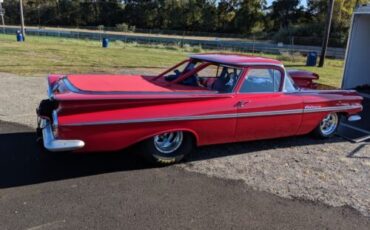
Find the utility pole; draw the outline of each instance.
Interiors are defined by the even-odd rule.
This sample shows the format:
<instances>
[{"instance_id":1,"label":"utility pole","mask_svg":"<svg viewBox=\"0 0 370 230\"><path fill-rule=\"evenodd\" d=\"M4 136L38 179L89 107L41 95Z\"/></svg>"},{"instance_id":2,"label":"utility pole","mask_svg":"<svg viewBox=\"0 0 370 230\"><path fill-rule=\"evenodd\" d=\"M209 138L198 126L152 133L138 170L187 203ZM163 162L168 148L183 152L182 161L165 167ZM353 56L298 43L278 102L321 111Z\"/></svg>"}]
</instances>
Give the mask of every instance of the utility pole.
<instances>
[{"instance_id":1,"label":"utility pole","mask_svg":"<svg viewBox=\"0 0 370 230\"><path fill-rule=\"evenodd\" d=\"M323 39L322 48L319 64L319 67L323 67L324 65L324 64L326 53L327 48L329 40L331 25L333 13L334 5L334 0L329 0L328 3L328 9L326 21L325 32L325 38Z\"/></svg>"},{"instance_id":2,"label":"utility pole","mask_svg":"<svg viewBox=\"0 0 370 230\"><path fill-rule=\"evenodd\" d=\"M5 35L5 24L4 17L5 11L2 6L3 0L0 0L0 14L2 22L3 32Z\"/></svg>"},{"instance_id":3,"label":"utility pole","mask_svg":"<svg viewBox=\"0 0 370 230\"><path fill-rule=\"evenodd\" d=\"M20 6L20 11L21 27L21 32L23 36L23 39L25 39L25 28L24 21L23 6L23 0L19 0Z\"/></svg>"}]
</instances>

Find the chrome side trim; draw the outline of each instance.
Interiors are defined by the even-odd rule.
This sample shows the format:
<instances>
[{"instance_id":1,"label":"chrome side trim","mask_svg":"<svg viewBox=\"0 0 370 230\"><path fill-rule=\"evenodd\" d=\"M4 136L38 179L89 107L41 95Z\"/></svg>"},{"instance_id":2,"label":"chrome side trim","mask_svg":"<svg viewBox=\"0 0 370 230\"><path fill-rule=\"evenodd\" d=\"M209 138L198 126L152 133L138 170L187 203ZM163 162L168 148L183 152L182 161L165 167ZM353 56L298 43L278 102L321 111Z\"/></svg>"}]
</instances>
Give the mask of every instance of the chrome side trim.
<instances>
[{"instance_id":1,"label":"chrome side trim","mask_svg":"<svg viewBox=\"0 0 370 230\"><path fill-rule=\"evenodd\" d=\"M356 109L361 109L362 111L362 106L360 105L349 105L347 106L338 106L330 107L312 108L306 108L304 109L304 113L324 112L337 111L339 112L340 111Z\"/></svg>"},{"instance_id":2,"label":"chrome side trim","mask_svg":"<svg viewBox=\"0 0 370 230\"><path fill-rule=\"evenodd\" d=\"M299 114L319 112L341 111L346 110L362 108L362 106L338 106L334 107L316 108L305 109L283 110L274 111L258 112L239 113L225 114L203 115L192 116L172 117L153 118L139 119L120 120L112 121L84 122L72 124L65 124L62 126L88 126L101 125L124 124L144 123L159 122L184 121L199 120L219 119L236 118L241 118L263 116L285 115L294 114Z\"/></svg>"},{"instance_id":3,"label":"chrome side trim","mask_svg":"<svg viewBox=\"0 0 370 230\"><path fill-rule=\"evenodd\" d=\"M101 125L122 124L144 123L159 122L183 121L199 120L212 119L219 119L236 118L238 114L223 114L221 115L203 115L197 116L177 117L169 117L157 118L139 119L121 120L111 121L91 122L84 122L72 124L66 124L63 126L88 126Z\"/></svg>"},{"instance_id":4,"label":"chrome side trim","mask_svg":"<svg viewBox=\"0 0 370 230\"><path fill-rule=\"evenodd\" d=\"M72 124L67 124L64 126L84 126L99 125L122 124L144 123L157 122L183 121L200 120L222 119L235 118L243 118L247 117L266 116L281 115L294 114L299 114L303 112L303 109L298 109L294 110L282 110L278 111L258 112L242 113L236 114L238 113L227 114L205 115L194 116L178 117L151 118L147 119L141 119L121 120L113 121L91 122L87 122Z\"/></svg>"},{"instance_id":5,"label":"chrome side trim","mask_svg":"<svg viewBox=\"0 0 370 230\"><path fill-rule=\"evenodd\" d=\"M283 115L296 114L302 114L304 110L302 109L296 109L294 110L285 110L273 111L259 112L241 113L237 114L237 117L240 118L248 117L265 116Z\"/></svg>"},{"instance_id":6,"label":"chrome side trim","mask_svg":"<svg viewBox=\"0 0 370 230\"><path fill-rule=\"evenodd\" d=\"M56 139L53 134L51 125L49 121L45 119L42 119L43 127L42 131L43 139L43 144L46 149L52 152L66 151L70 151L79 149L84 147L85 145L84 141L78 140L64 140Z\"/></svg>"},{"instance_id":7,"label":"chrome side trim","mask_svg":"<svg viewBox=\"0 0 370 230\"><path fill-rule=\"evenodd\" d=\"M347 90L343 89L335 90L315 90L305 89L302 89L298 90L289 92L285 92L285 93L290 94L314 94L329 93L333 94L350 93L359 93L355 90Z\"/></svg>"}]
</instances>

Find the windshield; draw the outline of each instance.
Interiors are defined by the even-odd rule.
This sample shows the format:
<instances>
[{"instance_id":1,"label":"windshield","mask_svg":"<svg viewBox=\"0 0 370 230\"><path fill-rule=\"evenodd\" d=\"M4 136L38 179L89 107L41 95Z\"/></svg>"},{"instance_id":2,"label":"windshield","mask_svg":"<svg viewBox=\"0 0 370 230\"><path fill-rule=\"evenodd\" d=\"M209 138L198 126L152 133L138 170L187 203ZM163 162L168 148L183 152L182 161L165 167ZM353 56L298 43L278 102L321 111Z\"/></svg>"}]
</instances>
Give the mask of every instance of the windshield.
<instances>
[{"instance_id":1,"label":"windshield","mask_svg":"<svg viewBox=\"0 0 370 230\"><path fill-rule=\"evenodd\" d=\"M195 60L191 60L189 61L184 63L179 66L172 71L174 72L170 72L164 75L165 80L170 82L175 80L179 78L180 76L185 74L193 70L198 67L201 63L201 62Z\"/></svg>"},{"instance_id":2,"label":"windshield","mask_svg":"<svg viewBox=\"0 0 370 230\"><path fill-rule=\"evenodd\" d=\"M218 63L213 63L207 62L200 60L189 60L189 61L178 66L168 73L163 76L165 81L183 85L199 87L206 88L210 90L218 91L220 93L227 93L232 92L242 72L242 68L234 66L229 66Z\"/></svg>"}]
</instances>

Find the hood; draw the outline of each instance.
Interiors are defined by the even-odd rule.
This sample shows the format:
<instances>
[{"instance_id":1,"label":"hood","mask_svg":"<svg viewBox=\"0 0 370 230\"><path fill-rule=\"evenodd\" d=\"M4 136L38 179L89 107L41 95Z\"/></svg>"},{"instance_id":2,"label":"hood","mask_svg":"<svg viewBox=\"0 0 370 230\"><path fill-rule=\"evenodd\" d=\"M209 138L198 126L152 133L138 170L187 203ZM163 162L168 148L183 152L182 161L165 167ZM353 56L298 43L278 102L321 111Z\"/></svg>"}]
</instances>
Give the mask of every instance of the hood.
<instances>
[{"instance_id":1,"label":"hood","mask_svg":"<svg viewBox=\"0 0 370 230\"><path fill-rule=\"evenodd\" d=\"M204 98L215 94L214 92L204 88L177 84L168 85L168 82L158 81L152 81L153 77L137 75L70 75L66 76L58 75L52 75L48 77L50 97L59 100L83 100L122 99L128 100L137 99L148 99L189 98Z\"/></svg>"},{"instance_id":2,"label":"hood","mask_svg":"<svg viewBox=\"0 0 370 230\"><path fill-rule=\"evenodd\" d=\"M68 75L67 79L69 83L76 91L95 92L99 93L100 92L170 92L172 91L168 86L167 88L164 84L160 84L150 81L148 77L137 75Z\"/></svg>"}]
</instances>

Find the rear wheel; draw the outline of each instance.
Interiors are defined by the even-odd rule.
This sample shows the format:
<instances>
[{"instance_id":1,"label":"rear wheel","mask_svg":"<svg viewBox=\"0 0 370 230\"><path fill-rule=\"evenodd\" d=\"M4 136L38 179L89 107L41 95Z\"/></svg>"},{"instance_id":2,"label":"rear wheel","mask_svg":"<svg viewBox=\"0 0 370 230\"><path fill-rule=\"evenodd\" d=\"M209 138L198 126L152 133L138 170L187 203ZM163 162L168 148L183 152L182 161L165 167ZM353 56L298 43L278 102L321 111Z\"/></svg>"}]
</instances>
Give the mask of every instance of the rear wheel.
<instances>
[{"instance_id":1,"label":"rear wheel","mask_svg":"<svg viewBox=\"0 0 370 230\"><path fill-rule=\"evenodd\" d=\"M145 159L152 163L162 165L166 165L173 164L179 162L188 154L192 151L193 147L193 139L191 135L187 133L180 131L173 132L169 132L160 134L153 137L143 142L140 146L140 150Z\"/></svg>"},{"instance_id":2,"label":"rear wheel","mask_svg":"<svg viewBox=\"0 0 370 230\"><path fill-rule=\"evenodd\" d=\"M324 117L324 118L316 128L313 132L314 135L319 138L323 139L331 137L335 134L338 128L340 119L339 120L339 115L336 113L331 113Z\"/></svg>"}]
</instances>

